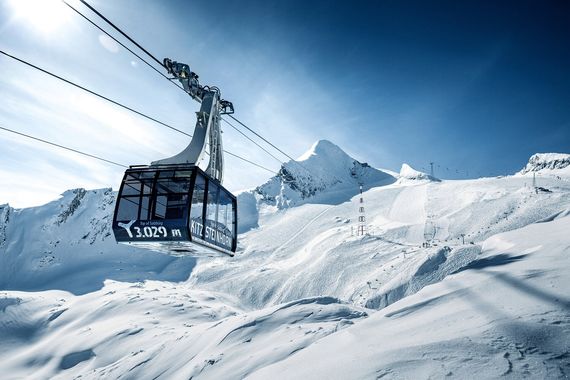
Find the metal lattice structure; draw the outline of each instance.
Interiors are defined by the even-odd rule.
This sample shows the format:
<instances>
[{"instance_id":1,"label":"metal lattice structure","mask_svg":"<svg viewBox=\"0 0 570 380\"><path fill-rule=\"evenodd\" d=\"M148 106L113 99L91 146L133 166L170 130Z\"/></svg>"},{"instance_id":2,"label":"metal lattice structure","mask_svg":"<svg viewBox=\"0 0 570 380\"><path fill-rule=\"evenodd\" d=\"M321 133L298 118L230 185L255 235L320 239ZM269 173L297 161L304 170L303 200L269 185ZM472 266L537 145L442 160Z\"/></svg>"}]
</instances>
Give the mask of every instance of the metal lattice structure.
<instances>
[{"instance_id":1,"label":"metal lattice structure","mask_svg":"<svg viewBox=\"0 0 570 380\"><path fill-rule=\"evenodd\" d=\"M356 235L358 236L362 236L366 235L367 232L366 227L366 222L365 211L363 193L363 188L361 184L359 188L360 191L359 204L358 219Z\"/></svg>"}]
</instances>

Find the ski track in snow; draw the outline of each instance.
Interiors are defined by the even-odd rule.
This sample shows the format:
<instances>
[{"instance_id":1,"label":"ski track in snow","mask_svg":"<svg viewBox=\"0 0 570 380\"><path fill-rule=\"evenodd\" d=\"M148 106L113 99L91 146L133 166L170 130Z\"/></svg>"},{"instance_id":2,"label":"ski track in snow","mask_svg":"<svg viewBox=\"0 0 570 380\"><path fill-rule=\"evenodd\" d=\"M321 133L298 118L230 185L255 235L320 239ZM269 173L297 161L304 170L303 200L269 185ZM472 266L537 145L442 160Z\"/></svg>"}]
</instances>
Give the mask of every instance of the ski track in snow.
<instances>
[{"instance_id":1,"label":"ski track in snow","mask_svg":"<svg viewBox=\"0 0 570 380\"><path fill-rule=\"evenodd\" d=\"M285 248L287 248L291 242L307 229L309 226L326 213L334 207L335 206L330 206L318 214L301 228L291 236L291 238L281 245L276 249L275 248L274 254L278 253Z\"/></svg>"},{"instance_id":2,"label":"ski track in snow","mask_svg":"<svg viewBox=\"0 0 570 380\"><path fill-rule=\"evenodd\" d=\"M404 166L406 176L396 182L345 155L337 147L321 143L304 156L304 165L322 164L320 154L328 157L326 163L339 162L342 169L324 166L312 180L289 166L288 176L301 175L306 194L316 191L313 202L279 186L276 178L263 187L265 199L251 195L242 199L259 202L250 224L257 227L240 236L240 252L236 257L207 259L176 258L115 244L110 229L115 194L108 189L85 191L81 189L65 192L62 198L41 207L19 210L0 205L0 372L2 378L158 379L325 378L335 379L472 378L475 372L479 378L567 378L570 374L570 281L570 181L565 155L538 155L516 176L458 181L440 181ZM383 183L364 192L366 213L371 236L350 236L358 210L358 196L350 198L343 185L356 183L355 175ZM534 172L540 172L539 185L552 192L536 191L529 186ZM335 172L334 182L327 179L328 172Z\"/></svg>"}]
</instances>

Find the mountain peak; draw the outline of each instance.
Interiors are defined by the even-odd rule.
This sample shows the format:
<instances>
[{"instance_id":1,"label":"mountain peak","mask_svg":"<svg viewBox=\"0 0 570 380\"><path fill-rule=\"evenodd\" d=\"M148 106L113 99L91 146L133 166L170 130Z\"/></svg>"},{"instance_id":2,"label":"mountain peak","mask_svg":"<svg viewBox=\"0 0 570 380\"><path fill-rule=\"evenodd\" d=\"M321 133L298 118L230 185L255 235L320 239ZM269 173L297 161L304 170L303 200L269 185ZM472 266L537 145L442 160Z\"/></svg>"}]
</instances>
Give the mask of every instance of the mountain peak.
<instances>
[{"instance_id":1,"label":"mountain peak","mask_svg":"<svg viewBox=\"0 0 570 380\"><path fill-rule=\"evenodd\" d=\"M527 164L518 174L523 175L532 172L545 172L553 174L563 174L570 175L570 154L556 153L537 153L531 156Z\"/></svg>"},{"instance_id":2,"label":"mountain peak","mask_svg":"<svg viewBox=\"0 0 570 380\"><path fill-rule=\"evenodd\" d=\"M313 156L331 156L337 155L344 156L348 156L340 147L330 141L325 139L322 139L315 142L311 147L311 148L301 155L296 161L300 162L305 161L309 159Z\"/></svg>"},{"instance_id":3,"label":"mountain peak","mask_svg":"<svg viewBox=\"0 0 570 380\"><path fill-rule=\"evenodd\" d=\"M354 194L360 184L367 188L395 182L395 178L390 174L371 167L366 163L362 163L351 157L338 146L327 140L319 140L313 144L309 150L296 160L292 160L282 165L277 175L264 184L256 188L255 192L260 195L263 202L274 205L281 209L305 203L309 198L313 199L317 196L323 198L334 193L337 199L339 193Z\"/></svg>"}]
</instances>

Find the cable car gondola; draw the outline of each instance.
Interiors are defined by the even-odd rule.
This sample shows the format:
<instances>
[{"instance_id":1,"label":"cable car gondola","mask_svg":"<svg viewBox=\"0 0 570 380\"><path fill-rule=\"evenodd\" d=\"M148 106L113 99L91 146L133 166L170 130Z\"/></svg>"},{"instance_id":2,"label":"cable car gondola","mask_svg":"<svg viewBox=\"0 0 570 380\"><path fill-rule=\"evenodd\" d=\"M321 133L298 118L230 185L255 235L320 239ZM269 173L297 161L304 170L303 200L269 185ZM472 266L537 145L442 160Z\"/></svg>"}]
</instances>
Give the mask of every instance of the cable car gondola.
<instances>
[{"instance_id":1,"label":"cable car gondola","mask_svg":"<svg viewBox=\"0 0 570 380\"><path fill-rule=\"evenodd\" d=\"M164 64L170 74L181 82L185 91L194 99L201 103L192 140L186 149L173 157L153 162L149 165L130 166L126 171L118 194L113 221L113 231L117 242L164 252L175 255L210 256L220 253L233 256L237 246L237 198L222 186L223 174L223 152L220 125L220 115L233 113L233 103L220 99L220 91L215 87L201 86L198 81L198 76L190 70L188 65L165 59ZM209 164L203 171L198 165L206 154L209 147Z\"/></svg>"}]
</instances>

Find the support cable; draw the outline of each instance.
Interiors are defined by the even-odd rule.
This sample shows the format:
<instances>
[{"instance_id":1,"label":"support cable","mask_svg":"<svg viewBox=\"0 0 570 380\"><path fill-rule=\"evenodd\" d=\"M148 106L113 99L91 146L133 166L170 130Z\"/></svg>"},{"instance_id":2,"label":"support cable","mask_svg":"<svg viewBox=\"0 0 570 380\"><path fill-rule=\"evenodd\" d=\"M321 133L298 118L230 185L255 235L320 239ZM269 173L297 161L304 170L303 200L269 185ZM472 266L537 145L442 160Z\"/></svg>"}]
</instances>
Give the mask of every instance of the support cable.
<instances>
[{"instance_id":1,"label":"support cable","mask_svg":"<svg viewBox=\"0 0 570 380\"><path fill-rule=\"evenodd\" d=\"M0 49L0 53L8 57L44 73L55 78L65 82L73 86L89 93L112 103L118 106L128 110L145 118L155 122L168 128L183 134L187 136L192 137L193 136L181 130L171 126L154 118L132 108L91 90L88 89L69 80L48 71L24 60L16 57L5 52Z\"/></svg>"},{"instance_id":2,"label":"support cable","mask_svg":"<svg viewBox=\"0 0 570 380\"><path fill-rule=\"evenodd\" d=\"M62 0L66 5L87 21L109 37L148 66L155 71L164 78L177 87L186 93L186 92L181 86L170 80L170 78L157 69L150 63L109 33L94 22L67 2L66 0ZM233 125L226 120L221 119L233 128L268 154L275 159L281 164L283 162L277 158L256 142L239 130ZM227 151L224 152L251 164L273 173L273 171L265 167Z\"/></svg>"},{"instance_id":3,"label":"support cable","mask_svg":"<svg viewBox=\"0 0 570 380\"><path fill-rule=\"evenodd\" d=\"M113 28L140 49L161 66L164 67L164 65L152 54L138 43L121 29L93 7L84 0L80 0L81 2ZM289 159L296 162L294 158L289 155L272 143L258 133L230 114L228 116L269 145L278 151ZM283 162L280 159L279 162ZM251 142L252 140L248 138ZM171 80L167 78L169 81ZM273 155L270 156L274 157Z\"/></svg>"},{"instance_id":4,"label":"support cable","mask_svg":"<svg viewBox=\"0 0 570 380\"><path fill-rule=\"evenodd\" d=\"M144 48L140 45L113 23L84 0L80 0L81 2L116 30L145 53L156 62L161 66L164 67L164 64Z\"/></svg>"},{"instance_id":5,"label":"support cable","mask_svg":"<svg viewBox=\"0 0 570 380\"><path fill-rule=\"evenodd\" d=\"M239 120L232 115L231 114L227 116L231 117L234 121L235 121L254 134L268 144L281 153L291 160L295 161L296 160L282 150L280 149L272 143L259 134Z\"/></svg>"},{"instance_id":6,"label":"support cable","mask_svg":"<svg viewBox=\"0 0 570 380\"><path fill-rule=\"evenodd\" d=\"M120 41L101 27L82 13L70 4L65 0L61 1L70 8L80 16L99 30L117 43L144 63L175 86L185 92L183 88L159 70L154 66ZM160 66L163 67L163 65Z\"/></svg>"},{"instance_id":7,"label":"support cable","mask_svg":"<svg viewBox=\"0 0 570 380\"><path fill-rule=\"evenodd\" d=\"M128 168L128 166L97 156L78 150L71 148L39 138L10 129L4 127L0 125L0 129L31 139L50 145L66 150L79 154L111 164L125 168Z\"/></svg>"},{"instance_id":8,"label":"support cable","mask_svg":"<svg viewBox=\"0 0 570 380\"><path fill-rule=\"evenodd\" d=\"M107 97L84 87L64 78L39 67L24 60L16 57L0 50L0 53L21 63L33 68L73 86L89 93L112 103L145 118L155 122L163 126L190 137L193 137L191 135L145 114L122 104ZM275 171L253 162L234 153L224 150L224 152L233 156L243 161L251 164L272 173L275 173Z\"/></svg>"},{"instance_id":9,"label":"support cable","mask_svg":"<svg viewBox=\"0 0 570 380\"><path fill-rule=\"evenodd\" d=\"M275 174L275 170L272 170L264 166L258 164L254 162L244 158L226 150L224 150L224 153L237 158L241 160L257 167L265 170L273 174Z\"/></svg>"},{"instance_id":10,"label":"support cable","mask_svg":"<svg viewBox=\"0 0 570 380\"><path fill-rule=\"evenodd\" d=\"M135 41L128 35L124 32L117 26L108 19L84 0L79 0L87 7L101 18L117 31L130 41L160 65L164 67L164 66L157 58ZM312 173L305 166L295 160L295 159L272 143L258 133L236 118L232 114L227 115L256 136L275 149L288 158L297 165L306 171L310 176ZM251 142L252 140L248 138ZM277 160L280 162L282 160ZM273 155L270 156L274 157Z\"/></svg>"},{"instance_id":11,"label":"support cable","mask_svg":"<svg viewBox=\"0 0 570 380\"><path fill-rule=\"evenodd\" d=\"M247 139L253 143L281 164L284 163L280 159L276 157L271 153L263 147L240 130L224 118L221 118L223 121L243 136Z\"/></svg>"}]
</instances>

